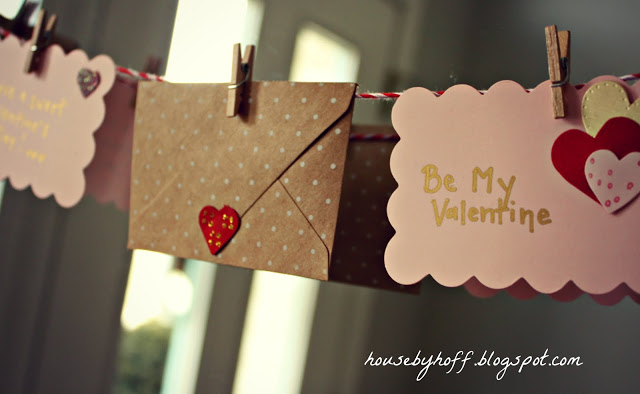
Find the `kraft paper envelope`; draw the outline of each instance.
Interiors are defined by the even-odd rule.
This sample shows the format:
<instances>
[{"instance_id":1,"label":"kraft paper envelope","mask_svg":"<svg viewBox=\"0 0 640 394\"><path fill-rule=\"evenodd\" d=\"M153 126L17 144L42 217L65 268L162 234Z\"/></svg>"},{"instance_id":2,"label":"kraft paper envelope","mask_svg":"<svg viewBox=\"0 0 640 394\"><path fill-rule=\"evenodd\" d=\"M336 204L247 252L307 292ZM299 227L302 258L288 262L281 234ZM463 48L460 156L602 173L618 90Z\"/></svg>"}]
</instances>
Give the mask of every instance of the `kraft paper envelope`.
<instances>
[{"instance_id":1,"label":"kraft paper envelope","mask_svg":"<svg viewBox=\"0 0 640 394\"><path fill-rule=\"evenodd\" d=\"M387 273L384 265L383 254L385 246L395 233L386 216L386 207L388 199L397 186L389 168L389 157L395 145L394 141L356 140L350 141L347 154L340 207L329 275L330 280L352 284L417 294L420 290L420 284L410 285L402 285L394 281ZM385 135L394 135L396 131L390 126L368 125L353 125L352 134L370 135L374 134Z\"/></svg>"},{"instance_id":2,"label":"kraft paper envelope","mask_svg":"<svg viewBox=\"0 0 640 394\"><path fill-rule=\"evenodd\" d=\"M227 85L197 84L176 84L147 82L139 85L134 132L130 210L129 247L152 250L183 257L327 280L333 245L352 111L355 84L272 82L252 82L247 87L240 111L243 116L226 118ZM219 210L227 205L235 209L240 217L240 227L230 242L215 256L210 253L198 221L201 208L211 205Z\"/></svg>"}]
</instances>

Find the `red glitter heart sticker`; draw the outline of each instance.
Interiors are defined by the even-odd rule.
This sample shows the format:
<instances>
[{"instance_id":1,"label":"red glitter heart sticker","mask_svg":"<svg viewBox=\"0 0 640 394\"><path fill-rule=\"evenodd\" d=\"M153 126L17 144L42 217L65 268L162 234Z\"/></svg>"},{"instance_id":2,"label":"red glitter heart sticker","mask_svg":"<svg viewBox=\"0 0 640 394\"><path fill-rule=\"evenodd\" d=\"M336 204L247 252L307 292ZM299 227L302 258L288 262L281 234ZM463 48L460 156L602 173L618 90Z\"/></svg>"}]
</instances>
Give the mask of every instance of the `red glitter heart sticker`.
<instances>
[{"instance_id":1,"label":"red glitter heart sticker","mask_svg":"<svg viewBox=\"0 0 640 394\"><path fill-rule=\"evenodd\" d=\"M206 206L200 211L199 218L199 225L212 255L216 255L233 237L239 228L240 222L238 214L233 208L225 205L221 210L217 210L214 206Z\"/></svg>"}]
</instances>

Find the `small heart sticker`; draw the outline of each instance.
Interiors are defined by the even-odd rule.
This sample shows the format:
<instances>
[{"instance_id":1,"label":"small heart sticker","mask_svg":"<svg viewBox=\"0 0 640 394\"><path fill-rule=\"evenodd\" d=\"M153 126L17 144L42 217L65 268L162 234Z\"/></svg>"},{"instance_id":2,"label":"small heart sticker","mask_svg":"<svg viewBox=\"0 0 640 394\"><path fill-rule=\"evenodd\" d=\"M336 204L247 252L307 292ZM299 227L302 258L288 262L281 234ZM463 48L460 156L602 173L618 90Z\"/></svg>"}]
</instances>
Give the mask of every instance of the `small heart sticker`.
<instances>
[{"instance_id":1,"label":"small heart sticker","mask_svg":"<svg viewBox=\"0 0 640 394\"><path fill-rule=\"evenodd\" d=\"M623 207L635 198L640 191L640 152L632 152L625 156L622 160L618 160L615 154L609 150L597 150L590 155L585 164L585 176L590 187L604 208L608 213L612 213Z\"/></svg>"},{"instance_id":2,"label":"small heart sticker","mask_svg":"<svg viewBox=\"0 0 640 394\"><path fill-rule=\"evenodd\" d=\"M226 206L219 210L212 206L206 206L200 211L199 218L199 225L212 255L216 255L233 237L238 230L240 222L238 214L233 208Z\"/></svg>"},{"instance_id":3,"label":"small heart sticker","mask_svg":"<svg viewBox=\"0 0 640 394\"><path fill-rule=\"evenodd\" d=\"M553 165L565 180L597 203L601 204L587 180L589 175L585 173L585 167L591 154L598 150L607 150L619 157L624 157L633 152L640 152L640 125L633 120L623 117L609 119L595 137L593 137L581 130L574 129L566 131L557 137L552 147L551 156Z\"/></svg>"},{"instance_id":4,"label":"small heart sticker","mask_svg":"<svg viewBox=\"0 0 640 394\"><path fill-rule=\"evenodd\" d=\"M99 72L90 70L86 68L82 68L78 73L77 82L83 95L85 98L92 94L96 90L99 85L101 80Z\"/></svg>"},{"instance_id":5,"label":"small heart sticker","mask_svg":"<svg viewBox=\"0 0 640 394\"><path fill-rule=\"evenodd\" d=\"M640 99L630 103L629 97L623 86L615 82L609 81L603 81L595 84L588 89L583 98L582 105L582 119L586 132L593 137L595 137L607 121L615 117L625 117L640 123Z\"/></svg>"}]
</instances>

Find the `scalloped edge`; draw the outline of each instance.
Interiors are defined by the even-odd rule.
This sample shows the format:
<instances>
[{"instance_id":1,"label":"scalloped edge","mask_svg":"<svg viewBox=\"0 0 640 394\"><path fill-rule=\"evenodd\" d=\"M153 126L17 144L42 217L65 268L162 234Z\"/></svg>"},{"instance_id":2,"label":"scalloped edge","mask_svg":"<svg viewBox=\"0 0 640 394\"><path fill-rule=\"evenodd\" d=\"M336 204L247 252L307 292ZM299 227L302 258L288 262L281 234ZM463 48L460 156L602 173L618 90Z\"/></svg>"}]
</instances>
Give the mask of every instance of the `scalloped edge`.
<instances>
[{"instance_id":1,"label":"scalloped edge","mask_svg":"<svg viewBox=\"0 0 640 394\"><path fill-rule=\"evenodd\" d=\"M627 297L637 304L640 304L640 293L635 292L624 283L620 284L611 291L607 293L599 294L593 294L583 291L572 281L568 281L562 288L555 292L549 293L538 292L530 285L526 279L520 278L510 286L500 289L496 289L490 288L484 285L474 276L462 285L468 293L476 297L483 298L491 298L502 292L505 292L515 299L522 300L527 300L532 299L540 295L546 295L559 302L573 302L587 294L595 302L600 305L607 306L611 306L616 305L621 302ZM519 283L529 288L522 289L529 293L519 294L514 287ZM449 287L442 284L436 280L436 282L446 287Z\"/></svg>"}]
</instances>

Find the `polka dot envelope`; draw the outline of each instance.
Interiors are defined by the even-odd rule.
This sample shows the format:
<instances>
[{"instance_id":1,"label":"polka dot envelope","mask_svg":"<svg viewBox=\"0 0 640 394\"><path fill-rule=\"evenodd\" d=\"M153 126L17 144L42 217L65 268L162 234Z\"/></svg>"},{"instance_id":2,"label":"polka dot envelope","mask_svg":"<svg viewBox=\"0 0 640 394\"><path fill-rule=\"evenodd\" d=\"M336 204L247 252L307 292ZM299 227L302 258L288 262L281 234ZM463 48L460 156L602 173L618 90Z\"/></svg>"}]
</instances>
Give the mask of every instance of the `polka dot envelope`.
<instances>
[{"instance_id":1,"label":"polka dot envelope","mask_svg":"<svg viewBox=\"0 0 640 394\"><path fill-rule=\"evenodd\" d=\"M386 208L389 197L397 186L389 168L390 155L396 142L391 141L356 141L349 142L335 240L329 274L329 280L390 290L417 294L420 290L420 283L406 286L395 282L386 272L383 256L385 247L395 233L387 218ZM352 134L375 134L394 135L395 131L389 126L353 125Z\"/></svg>"},{"instance_id":2,"label":"polka dot envelope","mask_svg":"<svg viewBox=\"0 0 640 394\"><path fill-rule=\"evenodd\" d=\"M351 119L355 84L271 82L253 82L248 86L247 97L240 110L241 116L226 118L227 85L203 84L175 84L147 82L139 85L134 131L130 209L129 247L158 251L178 256L255 269L267 270L328 281ZM231 222L235 210L239 219Z\"/></svg>"}]
</instances>

